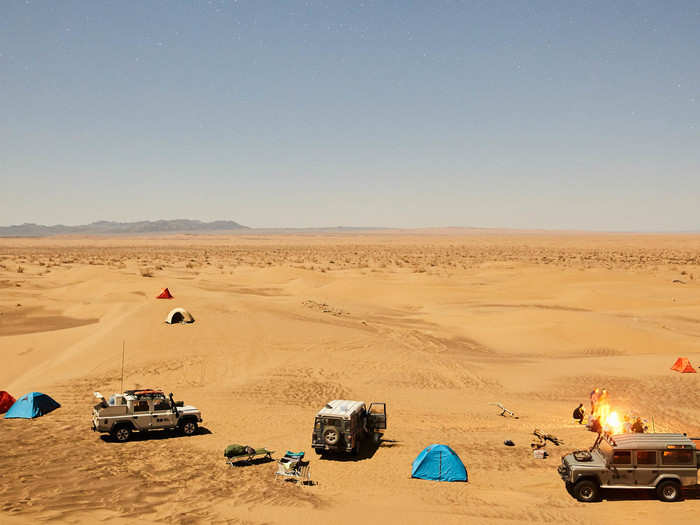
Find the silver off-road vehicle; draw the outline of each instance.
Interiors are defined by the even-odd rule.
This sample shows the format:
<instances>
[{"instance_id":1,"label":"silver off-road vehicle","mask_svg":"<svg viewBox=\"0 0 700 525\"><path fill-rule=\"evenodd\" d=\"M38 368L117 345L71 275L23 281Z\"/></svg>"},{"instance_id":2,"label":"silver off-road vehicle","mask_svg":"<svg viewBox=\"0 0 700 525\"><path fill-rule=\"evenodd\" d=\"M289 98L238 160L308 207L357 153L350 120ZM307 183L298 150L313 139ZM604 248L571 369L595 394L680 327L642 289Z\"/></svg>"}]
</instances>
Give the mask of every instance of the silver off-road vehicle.
<instances>
[{"instance_id":1,"label":"silver off-road vehicle","mask_svg":"<svg viewBox=\"0 0 700 525\"><path fill-rule=\"evenodd\" d=\"M147 389L129 390L121 394L113 394L108 401L97 391L93 394L101 401L94 406L92 429L97 432L110 433L115 440L121 442L129 441L134 431L143 432L159 429L176 429L188 436L195 434L198 428L198 423L202 422L201 412L193 406L183 406L182 402L174 402L172 392L167 398L162 391Z\"/></svg>"},{"instance_id":2,"label":"silver off-road vehicle","mask_svg":"<svg viewBox=\"0 0 700 525\"><path fill-rule=\"evenodd\" d=\"M599 436L591 449L576 451L562 457L562 464L558 467L558 471L569 492L581 502L590 502L599 500L601 489L644 489L655 490L659 499L667 502L678 500L681 496L682 487L697 486L700 463L700 453L697 449L695 441L684 434L654 433L628 433L609 436L604 434Z\"/></svg>"},{"instance_id":3,"label":"silver off-road vehicle","mask_svg":"<svg viewBox=\"0 0 700 525\"><path fill-rule=\"evenodd\" d=\"M386 403L371 403L368 410L365 403L359 401L343 400L333 400L326 404L316 415L312 439L312 446L318 455L331 451L346 452L356 456L359 452L362 441L367 438L372 438L378 444L381 440L381 430L385 430L387 425Z\"/></svg>"}]
</instances>

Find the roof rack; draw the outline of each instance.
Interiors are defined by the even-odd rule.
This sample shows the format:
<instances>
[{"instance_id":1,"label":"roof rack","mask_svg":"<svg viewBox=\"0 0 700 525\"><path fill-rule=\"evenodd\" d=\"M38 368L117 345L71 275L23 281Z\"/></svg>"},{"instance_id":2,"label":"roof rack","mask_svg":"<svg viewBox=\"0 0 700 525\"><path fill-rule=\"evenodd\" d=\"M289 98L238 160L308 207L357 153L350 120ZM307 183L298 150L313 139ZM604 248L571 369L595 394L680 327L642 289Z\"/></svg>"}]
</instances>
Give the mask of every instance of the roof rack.
<instances>
[{"instance_id":1,"label":"roof rack","mask_svg":"<svg viewBox=\"0 0 700 525\"><path fill-rule=\"evenodd\" d=\"M124 392L127 395L138 397L165 397L165 393L161 390L157 390L148 388L144 389L140 389L128 390Z\"/></svg>"}]
</instances>

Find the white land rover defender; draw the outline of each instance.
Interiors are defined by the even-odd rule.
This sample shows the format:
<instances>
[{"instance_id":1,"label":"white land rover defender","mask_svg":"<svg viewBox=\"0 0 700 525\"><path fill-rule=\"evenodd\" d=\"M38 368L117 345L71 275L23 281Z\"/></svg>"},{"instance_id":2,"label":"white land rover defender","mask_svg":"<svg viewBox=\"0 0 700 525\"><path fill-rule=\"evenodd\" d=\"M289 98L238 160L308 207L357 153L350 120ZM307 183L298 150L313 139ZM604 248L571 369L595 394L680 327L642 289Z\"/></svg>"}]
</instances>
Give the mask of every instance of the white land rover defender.
<instances>
[{"instance_id":1,"label":"white land rover defender","mask_svg":"<svg viewBox=\"0 0 700 525\"><path fill-rule=\"evenodd\" d=\"M356 456L360 449L361 443L365 438L372 437L376 443L380 442L382 435L380 431L387 428L386 403L371 403L368 410L364 402L347 400L334 400L327 403L316 415L312 437L312 446L317 454L333 451L346 452Z\"/></svg>"},{"instance_id":2,"label":"white land rover defender","mask_svg":"<svg viewBox=\"0 0 700 525\"><path fill-rule=\"evenodd\" d=\"M579 450L563 456L558 472L570 493L580 501L589 502L599 500L602 489L643 489L654 490L661 501L674 501L680 498L684 487L695 487L698 482L698 470L700 466L700 453L697 449L695 438L690 438L683 434L657 433L629 433L616 435L600 434L590 450Z\"/></svg>"},{"instance_id":3,"label":"white land rover defender","mask_svg":"<svg viewBox=\"0 0 700 525\"><path fill-rule=\"evenodd\" d=\"M110 433L117 442L128 442L134 431L143 432L159 429L176 429L189 437L197 432L198 424L202 422L201 412L193 406L185 406L180 402L174 402L172 393L167 397L161 390L141 389L139 390L128 390L121 394L117 393L112 395L107 402L99 392L93 393L100 402L94 406L92 427L93 431L104 433Z\"/></svg>"}]
</instances>

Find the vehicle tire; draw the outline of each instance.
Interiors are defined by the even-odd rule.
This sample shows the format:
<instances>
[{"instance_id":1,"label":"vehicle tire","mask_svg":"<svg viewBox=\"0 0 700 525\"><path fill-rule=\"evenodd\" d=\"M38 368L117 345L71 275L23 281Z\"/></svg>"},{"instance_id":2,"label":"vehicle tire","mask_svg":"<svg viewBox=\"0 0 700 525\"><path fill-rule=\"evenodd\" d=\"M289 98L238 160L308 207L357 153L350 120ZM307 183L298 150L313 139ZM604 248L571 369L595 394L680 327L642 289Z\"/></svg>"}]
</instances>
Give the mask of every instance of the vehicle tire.
<instances>
[{"instance_id":1,"label":"vehicle tire","mask_svg":"<svg viewBox=\"0 0 700 525\"><path fill-rule=\"evenodd\" d=\"M677 501L680 497L681 493L681 489L680 485L677 481L671 480L664 480L657 485L656 491L658 498L662 501L666 502L670 502Z\"/></svg>"},{"instance_id":2,"label":"vehicle tire","mask_svg":"<svg viewBox=\"0 0 700 525\"><path fill-rule=\"evenodd\" d=\"M130 440L132 436L132 430L130 426L126 425L120 425L112 430L111 434L114 439L118 442L124 443Z\"/></svg>"},{"instance_id":3,"label":"vehicle tire","mask_svg":"<svg viewBox=\"0 0 700 525\"><path fill-rule=\"evenodd\" d=\"M324 430L323 436L325 443L331 446L335 445L339 442L340 436L340 432L334 427L329 427Z\"/></svg>"},{"instance_id":4,"label":"vehicle tire","mask_svg":"<svg viewBox=\"0 0 700 525\"><path fill-rule=\"evenodd\" d=\"M593 502L598 500L600 490L598 484L591 480L581 480L574 485L573 490L574 495L579 502Z\"/></svg>"},{"instance_id":5,"label":"vehicle tire","mask_svg":"<svg viewBox=\"0 0 700 525\"><path fill-rule=\"evenodd\" d=\"M198 427L197 422L192 420L187 420L182 423L180 427L182 434L186 436L191 436L197 433Z\"/></svg>"}]
</instances>

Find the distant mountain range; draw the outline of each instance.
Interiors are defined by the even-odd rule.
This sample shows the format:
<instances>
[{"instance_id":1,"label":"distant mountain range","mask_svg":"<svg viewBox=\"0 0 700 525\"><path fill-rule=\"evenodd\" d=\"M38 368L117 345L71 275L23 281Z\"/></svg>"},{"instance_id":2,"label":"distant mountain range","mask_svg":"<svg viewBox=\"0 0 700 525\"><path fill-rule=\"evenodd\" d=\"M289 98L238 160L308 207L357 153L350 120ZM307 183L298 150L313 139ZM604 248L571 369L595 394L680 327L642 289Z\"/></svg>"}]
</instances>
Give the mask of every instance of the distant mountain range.
<instances>
[{"instance_id":1,"label":"distant mountain range","mask_svg":"<svg viewBox=\"0 0 700 525\"><path fill-rule=\"evenodd\" d=\"M233 221L227 221L223 220L210 222L203 222L198 220L177 219L169 220L125 222L100 221L85 225L71 226L60 225L48 226L29 223L0 227L0 237L35 237L82 234L87 235L104 235L154 233L203 232L237 230L249 228Z\"/></svg>"}]
</instances>

